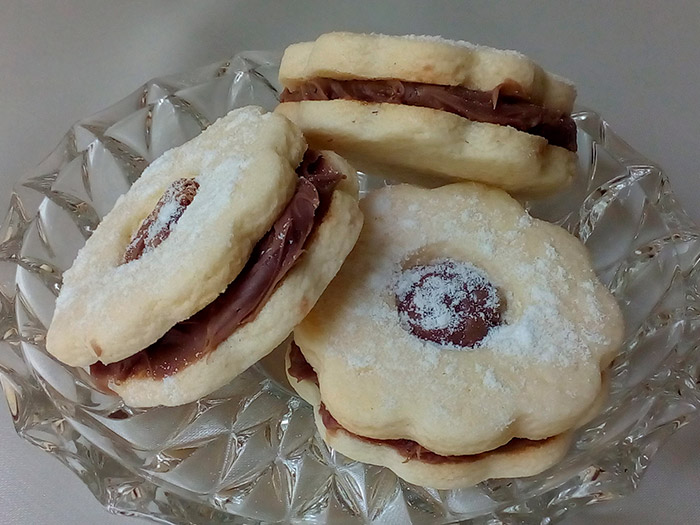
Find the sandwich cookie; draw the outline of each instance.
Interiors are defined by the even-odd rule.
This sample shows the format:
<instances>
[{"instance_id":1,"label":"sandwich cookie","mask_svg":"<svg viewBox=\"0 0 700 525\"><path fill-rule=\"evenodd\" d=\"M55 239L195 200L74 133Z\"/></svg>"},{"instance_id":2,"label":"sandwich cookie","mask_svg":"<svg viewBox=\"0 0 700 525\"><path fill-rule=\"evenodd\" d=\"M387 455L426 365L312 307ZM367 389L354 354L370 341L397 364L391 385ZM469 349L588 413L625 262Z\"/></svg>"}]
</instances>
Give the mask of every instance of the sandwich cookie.
<instances>
[{"instance_id":1,"label":"sandwich cookie","mask_svg":"<svg viewBox=\"0 0 700 525\"><path fill-rule=\"evenodd\" d=\"M178 405L195 400L219 388L278 346L312 307L353 246L361 229L362 217L357 204L357 181L355 171L335 153L309 151L300 130L285 118L254 106L232 111L188 143L169 151L152 163L103 220L82 249L64 278L47 338L47 350L69 366L91 366L91 373L132 406Z\"/></svg>"},{"instance_id":2,"label":"sandwich cookie","mask_svg":"<svg viewBox=\"0 0 700 525\"><path fill-rule=\"evenodd\" d=\"M303 399L313 406L315 421L320 435L328 445L349 457L367 463L388 467L400 477L415 484L441 489L451 489L471 486L487 479L498 478L526 477L543 471L559 462L565 455L571 443L574 434L572 430L541 440L513 439L506 444L493 450L477 454L444 456L433 453L416 442L408 439L395 439L381 440L355 434L342 427L322 403L316 373L306 360L297 345L293 341L285 359L288 380ZM604 377L603 387L588 411L576 426L583 425L599 413L607 394L607 384Z\"/></svg>"},{"instance_id":3,"label":"sandwich cookie","mask_svg":"<svg viewBox=\"0 0 700 525\"><path fill-rule=\"evenodd\" d=\"M552 193L567 185L576 173L576 125L570 116L576 94L574 86L567 80L549 73L520 53L427 36L390 36L374 34L330 33L320 36L316 41L295 44L287 48L281 62L279 78L284 88L277 111L287 116L301 127L313 147L333 149L348 159L360 170L406 181L433 184L466 179L494 185L513 193L534 196Z\"/></svg>"},{"instance_id":4,"label":"sandwich cookie","mask_svg":"<svg viewBox=\"0 0 700 525\"><path fill-rule=\"evenodd\" d=\"M352 459L387 466L410 482L441 488L462 487L489 477L522 476L538 473L557 461L566 450L570 432L595 411L605 391L601 375L615 355L623 338L623 323L618 304L593 273L585 247L562 228L530 217L520 204L502 191L474 183L457 183L430 190L406 185L390 186L374 192L361 202L366 224L344 266L309 315L293 332L299 352L289 351L287 372L292 386L316 409L318 429L329 445Z\"/></svg>"}]
</instances>

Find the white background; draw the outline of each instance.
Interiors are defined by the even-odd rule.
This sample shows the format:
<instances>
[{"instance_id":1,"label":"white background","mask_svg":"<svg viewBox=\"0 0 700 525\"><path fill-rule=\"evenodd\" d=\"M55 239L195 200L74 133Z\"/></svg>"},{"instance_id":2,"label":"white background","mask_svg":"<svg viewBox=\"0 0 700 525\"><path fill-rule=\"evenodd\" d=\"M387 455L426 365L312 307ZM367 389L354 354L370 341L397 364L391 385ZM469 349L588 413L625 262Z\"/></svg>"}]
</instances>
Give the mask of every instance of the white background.
<instances>
[{"instance_id":1,"label":"white background","mask_svg":"<svg viewBox=\"0 0 700 525\"><path fill-rule=\"evenodd\" d=\"M606 1L527 2L367 1L207 1L0 0L0 211L6 208L12 183L47 155L72 123L115 102L152 77L193 68L231 56L238 50L279 48L333 29L369 32L433 34L522 51L552 70L576 81L580 104L598 110L628 142L664 168L683 205L696 220L700 220L698 155L700 141L700 2ZM134 524L142 521L107 514L73 473L45 453L26 444L15 435L5 403L0 403L0 524ZM621 501L598 505L568 517L566 524L603 523L619 524L700 523L700 423L694 422L678 432L655 459L636 494Z\"/></svg>"}]
</instances>

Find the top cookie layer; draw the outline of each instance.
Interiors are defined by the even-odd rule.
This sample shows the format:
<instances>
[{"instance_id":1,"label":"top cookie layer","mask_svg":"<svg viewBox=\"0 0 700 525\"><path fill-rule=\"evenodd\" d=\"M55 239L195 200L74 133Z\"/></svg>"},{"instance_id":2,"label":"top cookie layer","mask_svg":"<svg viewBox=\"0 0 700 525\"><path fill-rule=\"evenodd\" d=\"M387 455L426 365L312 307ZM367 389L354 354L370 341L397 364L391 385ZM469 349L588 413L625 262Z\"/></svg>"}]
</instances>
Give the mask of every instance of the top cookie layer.
<instances>
[{"instance_id":1,"label":"top cookie layer","mask_svg":"<svg viewBox=\"0 0 700 525\"><path fill-rule=\"evenodd\" d=\"M307 146L298 128L279 114L264 114L261 108L249 107L233 111L213 124L200 135L182 146L169 150L148 167L125 195L121 196L79 253L72 267L64 274L63 285L47 337L47 350L68 365L83 366L98 361L109 363L126 358L155 341L177 322L187 318L210 302L231 282L244 266L253 247L279 215L294 191L296 180L295 170ZM145 251L140 258L123 264L123 258L131 237L174 181L193 178L199 186L196 194L172 228L169 236L156 247Z\"/></svg>"},{"instance_id":2,"label":"top cookie layer","mask_svg":"<svg viewBox=\"0 0 700 525\"><path fill-rule=\"evenodd\" d=\"M609 364L622 338L622 319L615 300L596 279L583 245L562 228L531 218L517 202L501 191L468 182L430 190L408 186L391 186L373 193L360 203L366 220L360 239L341 270L307 318L295 331L295 339L318 375L322 401L342 426L359 435L380 439L410 439L441 455L474 454L495 448L515 437L542 439L571 429L592 404L601 389L601 370ZM490 329L487 336L473 348L458 349L425 341L410 333L396 306L397 280L405 269L447 259L476 267L497 288L505 301L501 324Z\"/></svg>"},{"instance_id":3,"label":"top cookie layer","mask_svg":"<svg viewBox=\"0 0 700 525\"><path fill-rule=\"evenodd\" d=\"M545 71L529 58L515 51L505 51L461 41L446 40L438 37L416 36L397 36L337 32L320 35L316 41L293 44L286 49L280 67L279 79L285 87L292 89L307 79L321 77L343 80L350 79L394 79L440 85L459 85L480 91L490 91L505 83L518 85L522 94L535 104L570 113L576 96L575 88L570 81Z\"/></svg>"}]
</instances>

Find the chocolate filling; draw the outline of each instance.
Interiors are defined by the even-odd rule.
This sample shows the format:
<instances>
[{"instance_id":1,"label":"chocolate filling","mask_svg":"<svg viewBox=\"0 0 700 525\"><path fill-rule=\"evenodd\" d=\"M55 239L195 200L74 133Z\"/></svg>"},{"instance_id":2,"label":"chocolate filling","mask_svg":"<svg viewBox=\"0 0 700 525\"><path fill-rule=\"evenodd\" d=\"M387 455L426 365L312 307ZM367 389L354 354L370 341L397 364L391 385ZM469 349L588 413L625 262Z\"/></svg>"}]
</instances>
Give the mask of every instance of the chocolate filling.
<instances>
[{"instance_id":1,"label":"chocolate filling","mask_svg":"<svg viewBox=\"0 0 700 525\"><path fill-rule=\"evenodd\" d=\"M502 314L504 303L495 287L481 271L470 265L449 259L441 259L427 265L418 265L405 269L397 281L395 288L396 302L401 326L413 335L422 340L458 348L474 347L487 335L492 328L502 324Z\"/></svg>"},{"instance_id":2,"label":"chocolate filling","mask_svg":"<svg viewBox=\"0 0 700 525\"><path fill-rule=\"evenodd\" d=\"M577 148L576 137L576 124L570 116L560 111L547 108L531 103L518 94L518 89L513 89L508 81L491 91L478 91L459 86L445 86L403 81L394 79L384 80L338 80L326 78L314 78L303 83L293 91L285 89L280 97L280 102L295 102L307 100L354 100L371 103L389 103L423 107L446 111L474 121L511 126L518 130L545 138L549 144L575 152Z\"/></svg>"},{"instance_id":3,"label":"chocolate filling","mask_svg":"<svg viewBox=\"0 0 700 525\"><path fill-rule=\"evenodd\" d=\"M172 229L196 195L200 184L193 179L180 178L174 181L161 196L152 212L148 215L132 238L126 249L123 259L123 264L140 258L144 252L155 248L169 236Z\"/></svg>"},{"instance_id":4,"label":"chocolate filling","mask_svg":"<svg viewBox=\"0 0 700 525\"><path fill-rule=\"evenodd\" d=\"M330 204L330 200L336 184L343 178L342 174L333 168L328 160L315 151L307 151L297 171L299 178L295 194L267 234L256 245L246 266L236 279L211 303L188 319L177 324L149 347L123 360L109 364L95 363L90 367L91 374L104 384L111 380L118 383L130 377L147 377L159 379L175 374L214 350L240 326L254 319L269 297L303 252L306 240L311 236L313 228L320 223Z\"/></svg>"},{"instance_id":5,"label":"chocolate filling","mask_svg":"<svg viewBox=\"0 0 700 525\"><path fill-rule=\"evenodd\" d=\"M305 358L297 344L292 340L289 356L290 364L288 370L289 374L297 380L297 381L310 380L318 386L318 377L315 371Z\"/></svg>"},{"instance_id":6,"label":"chocolate filling","mask_svg":"<svg viewBox=\"0 0 700 525\"><path fill-rule=\"evenodd\" d=\"M392 448L408 461L421 461L429 464L468 463L480 460L493 451L482 452L478 454L445 456L432 452L413 440L405 439L379 439L362 436L345 429L332 415L327 409L323 403L320 404L319 413L328 433L341 431L354 438L372 444ZM309 379L318 385L318 378L314 370L305 358L296 344L292 343L290 354L290 366L288 370L290 375L300 381ZM514 438L506 444L494 450L503 453L515 453L528 447L544 445L550 438L537 441L519 438Z\"/></svg>"}]
</instances>

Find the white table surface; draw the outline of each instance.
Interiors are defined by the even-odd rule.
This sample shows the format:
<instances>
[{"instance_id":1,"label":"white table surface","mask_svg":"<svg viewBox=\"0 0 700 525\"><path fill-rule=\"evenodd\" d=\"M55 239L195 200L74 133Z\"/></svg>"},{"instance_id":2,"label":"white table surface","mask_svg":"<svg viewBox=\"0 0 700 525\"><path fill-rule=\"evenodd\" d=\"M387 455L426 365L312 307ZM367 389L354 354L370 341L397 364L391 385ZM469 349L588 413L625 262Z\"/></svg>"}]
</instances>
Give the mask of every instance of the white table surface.
<instances>
[{"instance_id":1,"label":"white table surface","mask_svg":"<svg viewBox=\"0 0 700 525\"><path fill-rule=\"evenodd\" d=\"M7 206L12 183L49 153L72 123L117 101L151 77L194 68L229 56L242 49L283 48L286 44L336 29L368 32L434 34L523 51L554 71L577 81L580 104L597 109L628 142L664 168L684 206L696 220L700 220L698 154L700 143L700 2L621 1L534 3L475 2L269 1L207 1L0 0L0 210ZM14 432L6 405L0 402L0 524L135 524L144 521L111 515L104 511L77 477L45 453L23 442ZM597 505L565 518L568 525L590 523L641 524L664 523L700 523L700 424L697 420L675 434L653 462L637 493L623 500Z\"/></svg>"}]
</instances>

